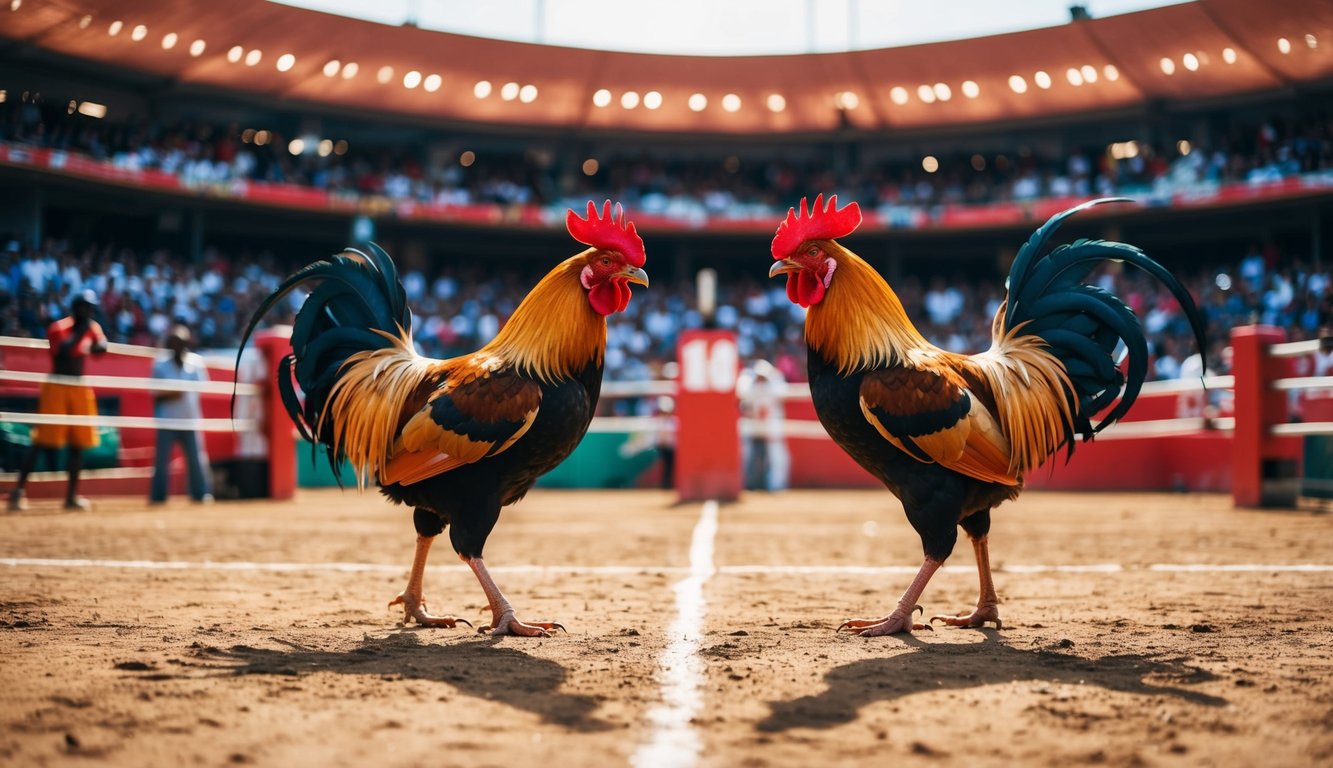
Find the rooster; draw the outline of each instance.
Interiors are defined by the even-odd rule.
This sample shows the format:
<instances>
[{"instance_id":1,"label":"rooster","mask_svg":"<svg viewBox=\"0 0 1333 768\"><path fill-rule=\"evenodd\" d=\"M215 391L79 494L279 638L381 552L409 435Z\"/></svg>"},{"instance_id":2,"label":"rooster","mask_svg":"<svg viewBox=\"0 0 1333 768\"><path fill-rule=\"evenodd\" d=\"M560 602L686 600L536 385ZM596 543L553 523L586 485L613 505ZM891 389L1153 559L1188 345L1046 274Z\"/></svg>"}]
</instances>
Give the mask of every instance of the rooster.
<instances>
[{"instance_id":1,"label":"rooster","mask_svg":"<svg viewBox=\"0 0 1333 768\"><path fill-rule=\"evenodd\" d=\"M810 211L791 209L772 241L770 278L786 274L788 298L808 309L805 328L810 388L817 416L834 441L901 500L908 519L923 541L924 563L893 611L884 618L846 621L840 627L868 637L931 628L912 622L919 598L932 575L953 551L960 526L972 541L980 578L980 595L974 611L930 619L963 627L1002 626L990 571L987 541L992 508L1019 495L1025 475L1063 447L1071 456L1078 436L1087 440L1123 416L1136 400L1148 368L1147 342L1135 314L1112 293L1082 282L1097 264L1110 260L1132 263L1163 282L1184 308L1201 351L1205 349L1202 320L1189 293L1165 268L1129 244L1083 239L1042 254L1049 239L1063 221L1080 210L1113 200L1095 200L1055 215L1022 246L1008 275L1008 296L993 320L991 348L970 357L931 345L913 325L894 291L869 264L834 240L852 233L863 219L856 202L838 210L835 196L824 206L821 194ZM1123 372L1114 356L1119 344L1125 347L1129 361Z\"/></svg>"},{"instance_id":2,"label":"rooster","mask_svg":"<svg viewBox=\"0 0 1333 768\"><path fill-rule=\"evenodd\" d=\"M483 547L503 508L523 498L540 476L554 468L574 450L590 424L599 397L607 333L606 316L627 309L632 284L648 286L643 242L621 208L605 202L600 217L590 201L585 219L568 210L565 223L574 239L590 248L561 262L532 289L492 341L474 353L442 361L421 356L414 350L411 313L393 260L373 243L365 252L353 249L310 265L290 276L256 311L242 339L242 347L263 315L294 288L318 280L294 321L291 353L281 361L276 378L284 406L303 437L323 445L335 470L345 459L354 467L359 489L375 477L388 499L413 507L417 541L407 586L391 603L403 606L405 622L454 628L463 619L429 614L423 592L424 567L434 539L448 527L453 548L480 581L492 615L491 625L478 629L497 635L548 636L560 623L522 622L483 564Z\"/></svg>"}]
</instances>

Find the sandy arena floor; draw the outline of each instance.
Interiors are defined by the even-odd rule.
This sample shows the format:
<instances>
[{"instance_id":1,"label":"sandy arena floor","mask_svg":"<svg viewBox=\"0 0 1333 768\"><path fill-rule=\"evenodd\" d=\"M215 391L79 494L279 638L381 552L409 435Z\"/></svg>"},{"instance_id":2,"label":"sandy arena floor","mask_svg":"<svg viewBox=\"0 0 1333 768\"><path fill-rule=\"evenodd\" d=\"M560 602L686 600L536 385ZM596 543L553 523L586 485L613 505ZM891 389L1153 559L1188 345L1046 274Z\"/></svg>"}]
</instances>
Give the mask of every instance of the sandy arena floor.
<instances>
[{"instance_id":1,"label":"sandy arena floor","mask_svg":"<svg viewBox=\"0 0 1333 768\"><path fill-rule=\"evenodd\" d=\"M561 620L570 632L550 639L482 638L465 630L404 628L386 604L403 586L414 540L409 513L367 493L304 492L297 503L176 504L151 511L132 501L107 501L90 514L66 514L48 506L0 517L0 758L4 765L516 766L861 766L883 759L899 765L1317 766L1333 762L1333 524L1333 516L1293 511L1237 511L1221 496L1029 494L997 512L992 541L1004 630L939 630L872 640L833 634L841 619L887 614L920 561L919 542L886 492L757 493L717 511L715 536L699 504L677 506L657 492L538 492L502 516L486 557L523 618ZM483 593L442 541L425 584L432 608L485 623ZM977 595L970 549L964 542L922 598L927 615L968 609Z\"/></svg>"}]
</instances>

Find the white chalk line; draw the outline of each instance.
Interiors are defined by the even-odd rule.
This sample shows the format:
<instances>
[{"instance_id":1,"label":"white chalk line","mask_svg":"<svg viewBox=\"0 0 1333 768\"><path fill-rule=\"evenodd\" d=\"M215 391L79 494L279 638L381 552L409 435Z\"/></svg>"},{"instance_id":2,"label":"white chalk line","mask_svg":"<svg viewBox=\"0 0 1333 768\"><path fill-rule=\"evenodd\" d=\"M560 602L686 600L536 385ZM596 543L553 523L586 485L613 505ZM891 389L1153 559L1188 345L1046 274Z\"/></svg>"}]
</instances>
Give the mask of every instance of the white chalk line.
<instances>
[{"instance_id":1,"label":"white chalk line","mask_svg":"<svg viewBox=\"0 0 1333 768\"><path fill-rule=\"evenodd\" d=\"M636 768L693 768L702 750L702 741L691 721L702 708L705 667L698 654L707 610L703 587L716 572L714 561L714 543L718 527L718 503L710 500L704 504L693 532L690 550L690 568L687 576L672 587L676 597L677 615L667 630L668 641L659 663L659 674L661 702L646 713L651 729L649 736L631 757L630 762Z\"/></svg>"},{"instance_id":2,"label":"white chalk line","mask_svg":"<svg viewBox=\"0 0 1333 768\"><path fill-rule=\"evenodd\" d=\"M407 572L407 564L358 563L350 562L311 563L227 561L182 561L28 558L0 557L0 567L21 568L89 568L167 570L200 570L282 572L380 573L397 575ZM1108 574L1140 572L1217 573L1242 572L1299 572L1320 573L1333 572L1333 564L1273 564L1251 563L1229 564L1189 564L1163 563L1140 565L1102 563L1076 565L1013 564L994 566L992 570L997 574L1096 573ZM718 575L914 575L919 568L913 566L787 565L748 564L715 566L712 572ZM489 566L492 573L519 575L680 575L693 573L693 567L660 565L556 566L520 564ZM432 573L469 573L464 565L427 566ZM947 565L940 570L946 573L975 573L975 565Z\"/></svg>"}]
</instances>

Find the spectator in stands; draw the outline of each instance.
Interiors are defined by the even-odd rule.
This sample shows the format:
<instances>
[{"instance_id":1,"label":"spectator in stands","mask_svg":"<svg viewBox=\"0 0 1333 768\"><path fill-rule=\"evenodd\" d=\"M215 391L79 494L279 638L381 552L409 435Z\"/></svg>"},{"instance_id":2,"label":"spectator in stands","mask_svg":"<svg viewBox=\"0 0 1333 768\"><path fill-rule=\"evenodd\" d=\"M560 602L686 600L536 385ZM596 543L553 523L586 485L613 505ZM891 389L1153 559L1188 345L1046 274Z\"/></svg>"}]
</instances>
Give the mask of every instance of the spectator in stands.
<instances>
[{"instance_id":1,"label":"spectator in stands","mask_svg":"<svg viewBox=\"0 0 1333 768\"><path fill-rule=\"evenodd\" d=\"M63 379L42 383L39 395L38 414L50 415L97 416L97 406L93 390L78 381L84 371L84 361L91 354L103 354L107 348L107 340L101 326L93 317L99 299L92 290L83 290L74 296L70 316L55 321L47 329L53 374ZM84 450L98 446L97 428L88 425L38 424L32 432L32 445L21 463L17 484L9 495L8 508L12 512L26 508L26 485L35 466L39 451L45 451L53 467L59 450L68 446L66 461L68 477L64 509L86 511L91 508L90 502L77 494Z\"/></svg>"},{"instance_id":2,"label":"spectator in stands","mask_svg":"<svg viewBox=\"0 0 1333 768\"><path fill-rule=\"evenodd\" d=\"M166 502L169 485L169 466L174 446L179 444L188 469L188 483L190 495L196 502L209 503L213 500L208 469L208 460L204 444L198 432L192 429L170 429L158 428L156 437L154 467L150 493L150 503L158 504ZM202 382L208 381L208 373L202 357L189 351L191 332L184 324L175 324L166 335L165 346L169 353L155 362L152 369L152 378L163 381ZM161 391L154 394L154 417L162 419L176 419L195 420L202 417L198 391Z\"/></svg>"}]
</instances>

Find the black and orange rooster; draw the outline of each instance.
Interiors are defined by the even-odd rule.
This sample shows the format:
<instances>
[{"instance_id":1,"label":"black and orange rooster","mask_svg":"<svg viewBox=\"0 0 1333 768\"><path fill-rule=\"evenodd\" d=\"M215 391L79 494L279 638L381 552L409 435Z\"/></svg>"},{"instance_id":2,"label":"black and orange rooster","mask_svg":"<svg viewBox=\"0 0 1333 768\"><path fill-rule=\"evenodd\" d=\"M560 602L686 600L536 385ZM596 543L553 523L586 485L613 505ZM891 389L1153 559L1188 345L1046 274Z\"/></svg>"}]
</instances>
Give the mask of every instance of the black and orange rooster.
<instances>
[{"instance_id":1,"label":"black and orange rooster","mask_svg":"<svg viewBox=\"0 0 1333 768\"><path fill-rule=\"evenodd\" d=\"M1147 370L1149 350L1141 327L1133 312L1112 293L1082 282L1095 265L1110 260L1128 262L1161 280L1181 304L1193 328L1200 350L1205 349L1202 322L1189 292L1163 267L1130 244L1083 239L1043 254L1048 240L1066 217L1105 200L1093 201L1053 216L1020 250L1009 273L1007 298L994 319L992 348L974 356L955 354L931 345L913 326L896 294L871 266L834 240L854 231L863 218L855 202L839 210L833 196L824 207L821 194L808 212L803 198L799 215L793 208L773 238L770 277L786 274L789 299L808 309L805 330L810 388L818 417L835 442L901 499L909 521L922 539L925 562L891 614L873 620L849 620L839 627L864 635L883 635L930 627L912 622L927 581L953 551L960 525L972 541L980 577L980 598L971 614L933 617L955 626L1001 625L986 546L992 508L1019 495L1025 475L1063 447L1072 455L1077 435L1086 440L1124 415L1137 398ZM1129 355L1123 372L1113 354L1122 342ZM1093 419L1109 406L1110 411L1095 425Z\"/></svg>"},{"instance_id":2,"label":"black and orange rooster","mask_svg":"<svg viewBox=\"0 0 1333 768\"><path fill-rule=\"evenodd\" d=\"M428 614L422 586L424 567L434 538L449 526L451 544L479 580L492 613L491 634L546 636L561 625L551 622L521 622L489 574L481 553L503 507L521 499L540 476L554 468L574 450L587 430L600 395L607 330L605 317L628 307L631 283L648 286L643 243L621 209L606 201L600 216L590 201L586 220L569 210L565 221L572 237L590 248L560 263L532 289L492 341L474 353L445 360L425 358L414 351L411 313L393 261L373 243L365 252L352 249L310 265L288 278L257 310L242 340L242 347L261 317L295 287L318 281L293 323L292 353L283 360L276 379L289 415L305 438L323 444L335 469L346 459L356 469L359 488L376 477L386 497L415 508L416 550L407 587L390 605L402 604L406 617L423 625L453 627L462 619ZM292 384L294 378L305 398L303 403Z\"/></svg>"}]
</instances>

